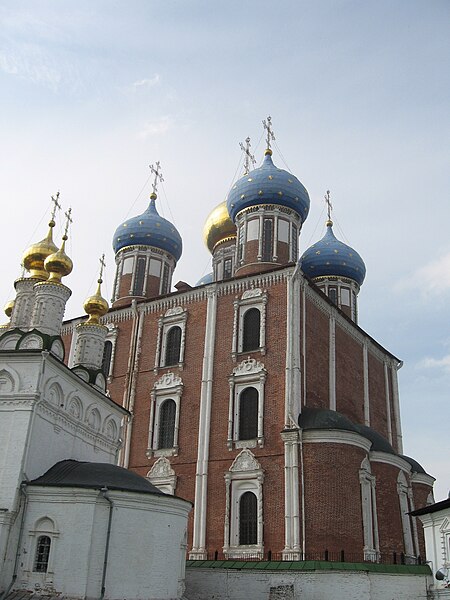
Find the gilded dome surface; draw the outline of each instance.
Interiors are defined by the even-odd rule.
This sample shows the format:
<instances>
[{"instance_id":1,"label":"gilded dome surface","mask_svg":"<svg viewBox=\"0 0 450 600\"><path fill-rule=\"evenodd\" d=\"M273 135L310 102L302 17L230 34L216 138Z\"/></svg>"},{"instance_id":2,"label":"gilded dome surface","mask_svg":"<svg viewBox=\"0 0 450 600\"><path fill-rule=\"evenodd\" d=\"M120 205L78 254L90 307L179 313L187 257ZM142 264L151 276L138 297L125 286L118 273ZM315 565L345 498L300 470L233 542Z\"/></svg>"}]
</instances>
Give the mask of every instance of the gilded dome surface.
<instances>
[{"instance_id":1,"label":"gilded dome surface","mask_svg":"<svg viewBox=\"0 0 450 600\"><path fill-rule=\"evenodd\" d=\"M272 161L271 150L266 150L265 156L262 165L245 175L234 184L227 198L227 206L230 216L234 221L237 214L242 210L248 207L264 204L275 204L290 208L298 214L302 222L307 218L310 206L310 200L307 190L295 176L285 170L277 168Z\"/></svg>"},{"instance_id":2,"label":"gilded dome surface","mask_svg":"<svg viewBox=\"0 0 450 600\"><path fill-rule=\"evenodd\" d=\"M333 233L332 222L328 220L327 225L327 230L323 238L305 251L300 260L300 264L303 271L307 276L313 279L318 277L331 276L343 277L354 280L359 285L363 284L366 272L366 267L361 257L354 249L337 239Z\"/></svg>"},{"instance_id":3,"label":"gilded dome surface","mask_svg":"<svg viewBox=\"0 0 450 600\"><path fill-rule=\"evenodd\" d=\"M43 280L47 279L48 274L44 267L45 260L51 255L58 251L58 247L54 243L52 237L52 230L55 224L53 220L49 224L49 231L46 237L41 241L31 245L24 253L22 259L23 264L26 270L30 272L30 276Z\"/></svg>"},{"instance_id":4,"label":"gilded dome surface","mask_svg":"<svg viewBox=\"0 0 450 600\"><path fill-rule=\"evenodd\" d=\"M213 252L215 246L220 242L231 237L236 237L236 227L229 215L226 201L224 201L215 207L206 220L203 231L203 238L205 244L211 253Z\"/></svg>"},{"instance_id":5,"label":"gilded dome surface","mask_svg":"<svg viewBox=\"0 0 450 600\"><path fill-rule=\"evenodd\" d=\"M146 211L140 215L130 218L117 228L113 238L113 248L115 253L127 246L138 245L152 246L168 252L178 261L182 253L182 242L180 234L172 223L160 216L156 208L156 194L152 194L150 198L150 203Z\"/></svg>"}]
</instances>

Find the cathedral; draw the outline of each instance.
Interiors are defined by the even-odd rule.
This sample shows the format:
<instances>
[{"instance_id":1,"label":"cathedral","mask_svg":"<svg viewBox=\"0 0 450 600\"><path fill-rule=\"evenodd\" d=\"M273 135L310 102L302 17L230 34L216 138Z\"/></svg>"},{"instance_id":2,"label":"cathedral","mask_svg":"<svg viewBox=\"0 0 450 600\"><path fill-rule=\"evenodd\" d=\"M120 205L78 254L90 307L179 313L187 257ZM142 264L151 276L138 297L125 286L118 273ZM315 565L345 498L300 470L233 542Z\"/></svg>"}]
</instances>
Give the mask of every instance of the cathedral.
<instances>
[{"instance_id":1,"label":"cathedral","mask_svg":"<svg viewBox=\"0 0 450 600\"><path fill-rule=\"evenodd\" d=\"M37 386L45 387L42 418L23 422L20 441L7 454L10 514L0 512L0 549L7 559L8 583L14 575L24 588L36 584L36 565L46 572L63 514L61 506L58 519L37 514L56 486L96 490L91 499L79 500L84 507L99 501L104 512L108 510L108 489L151 499L156 513L164 514L164 528L153 532L168 557L165 572L174 572L174 589L155 597L180 598L184 588L184 556L192 566L207 561L324 561L348 563L416 565L425 559L422 523L411 513L433 503L433 479L414 458L403 455L397 371L403 363L364 331L358 322L358 296L367 272L359 252L339 240L334 233L329 194L325 237L303 250L300 232L311 207L306 186L293 174L277 166L272 147L273 134L269 117L263 160L256 169L247 142L243 174L232 186L225 201L212 210L205 223L204 239L212 257L212 271L195 284L174 280L174 271L182 256L183 240L174 225L158 213L159 162L151 169L155 179L146 211L119 224L113 236L116 269L111 309L98 291L85 303L86 316L63 322L64 307L71 291L60 281L72 268L63 246L58 250L51 237L57 198L47 238L27 251L23 260L27 275L16 282L16 300L6 309L11 321L0 331L0 358L17 366L0 371L0 405L24 389L37 399ZM123 524L119 528L129 548L141 528L155 528L154 513L139 517L129 511L140 502L114 497L123 508ZM27 566L18 567L20 553L7 552L9 538L21 541L25 527L31 540ZM21 492L26 503L35 495L36 508L21 524L14 521ZM115 593L108 592L103 581L101 598L132 598L117 577ZM100 566L76 597L100 597L85 590L100 583ZM4 424L4 439L17 426L17 405ZM143 572L134 598L150 598ZM152 545L138 540L134 549L153 556ZM117 534L112 560L119 561L123 539ZM175 530L167 538L167 515L172 515ZM129 555L129 564L140 565L139 556ZM21 484L25 464L28 492Z\"/></svg>"}]
</instances>

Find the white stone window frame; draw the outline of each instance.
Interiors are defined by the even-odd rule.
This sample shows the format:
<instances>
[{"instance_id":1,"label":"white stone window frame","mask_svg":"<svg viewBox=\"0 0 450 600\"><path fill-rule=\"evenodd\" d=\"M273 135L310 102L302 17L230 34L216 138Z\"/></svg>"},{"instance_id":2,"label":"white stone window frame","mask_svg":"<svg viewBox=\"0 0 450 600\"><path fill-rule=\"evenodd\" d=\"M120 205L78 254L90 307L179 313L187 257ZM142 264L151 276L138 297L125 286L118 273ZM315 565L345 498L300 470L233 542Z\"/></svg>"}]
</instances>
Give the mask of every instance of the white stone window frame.
<instances>
[{"instance_id":1,"label":"white stone window frame","mask_svg":"<svg viewBox=\"0 0 450 600\"><path fill-rule=\"evenodd\" d=\"M175 494L177 479L175 472L171 466L167 456L160 456L155 462L149 472L147 473L146 478L161 491L168 494L173 495Z\"/></svg>"},{"instance_id":2,"label":"white stone window frame","mask_svg":"<svg viewBox=\"0 0 450 600\"><path fill-rule=\"evenodd\" d=\"M397 490L399 501L403 535L406 560L407 563L414 562L416 558L416 553L414 548L413 533L411 518L409 514L411 512L410 499L411 492L408 483L406 475L403 471L399 471L397 479Z\"/></svg>"},{"instance_id":3,"label":"white stone window frame","mask_svg":"<svg viewBox=\"0 0 450 600\"><path fill-rule=\"evenodd\" d=\"M181 328L181 336L179 362L174 365L166 365L171 368L177 367L182 369L184 364L185 346L187 315L188 315L187 310L180 307L175 307L167 310L158 320L158 327L157 344L155 357L154 372L157 373L160 368L166 368L165 361L167 338L168 332L172 327L177 326Z\"/></svg>"},{"instance_id":4,"label":"white stone window frame","mask_svg":"<svg viewBox=\"0 0 450 600\"><path fill-rule=\"evenodd\" d=\"M106 337L105 342L111 342L112 346L111 357L108 371L105 375L108 383L111 383L112 379L114 362L115 356L116 347L119 330L117 326L112 324L106 324L105 324L108 329L108 332Z\"/></svg>"},{"instance_id":5,"label":"white stone window frame","mask_svg":"<svg viewBox=\"0 0 450 600\"><path fill-rule=\"evenodd\" d=\"M364 542L364 560L378 563L381 557L379 542L378 525L376 497L376 478L371 472L370 462L366 456L362 462L359 471L359 478L361 490L361 502Z\"/></svg>"},{"instance_id":6,"label":"white stone window frame","mask_svg":"<svg viewBox=\"0 0 450 600\"><path fill-rule=\"evenodd\" d=\"M159 457L178 456L178 451L179 423L181 400L183 389L183 383L181 378L172 372L165 374L156 381L151 392L151 400L149 425L148 446L146 454L149 459L153 456ZM174 400L176 407L173 448L158 448L160 408L164 401L169 399Z\"/></svg>"},{"instance_id":7,"label":"white stone window frame","mask_svg":"<svg viewBox=\"0 0 450 600\"><path fill-rule=\"evenodd\" d=\"M56 549L56 541L60 535L59 529L54 519L44 514L43 516L36 520L33 529L28 530L28 565L24 572L35 581L39 581L45 584L52 583L54 576L54 561ZM46 572L40 572L34 571L34 566L36 557L38 540L42 536L48 536L50 539L50 547L47 568ZM46 521L52 523L52 527L44 527L39 524Z\"/></svg>"},{"instance_id":8,"label":"white stone window frame","mask_svg":"<svg viewBox=\"0 0 450 600\"><path fill-rule=\"evenodd\" d=\"M257 361L251 358L247 358L237 365L229 379L229 409L228 424L227 445L230 450L234 448L252 448L264 446L264 412L265 384L267 373L263 363ZM239 429L240 395L248 387L254 387L258 393L258 415L257 438L248 440L239 440Z\"/></svg>"},{"instance_id":9,"label":"white stone window frame","mask_svg":"<svg viewBox=\"0 0 450 600\"><path fill-rule=\"evenodd\" d=\"M262 559L264 555L263 528L263 488L264 474L260 464L249 449L243 449L235 459L228 472L224 474L226 489L226 505L224 529L224 540L223 553L228 558L236 558L240 559L253 558ZM257 543L249 545L239 545L239 509L240 499L245 492L251 492L255 494L257 499Z\"/></svg>"},{"instance_id":10,"label":"white stone window frame","mask_svg":"<svg viewBox=\"0 0 450 600\"><path fill-rule=\"evenodd\" d=\"M266 355L266 308L268 299L267 292L258 288L245 291L242 296L234 301L234 319L233 328L232 351L232 357L235 362L239 355L251 352L258 352L262 355ZM243 345L244 317L246 312L252 308L257 308L260 312L260 345L258 349L247 351L242 351Z\"/></svg>"}]
</instances>

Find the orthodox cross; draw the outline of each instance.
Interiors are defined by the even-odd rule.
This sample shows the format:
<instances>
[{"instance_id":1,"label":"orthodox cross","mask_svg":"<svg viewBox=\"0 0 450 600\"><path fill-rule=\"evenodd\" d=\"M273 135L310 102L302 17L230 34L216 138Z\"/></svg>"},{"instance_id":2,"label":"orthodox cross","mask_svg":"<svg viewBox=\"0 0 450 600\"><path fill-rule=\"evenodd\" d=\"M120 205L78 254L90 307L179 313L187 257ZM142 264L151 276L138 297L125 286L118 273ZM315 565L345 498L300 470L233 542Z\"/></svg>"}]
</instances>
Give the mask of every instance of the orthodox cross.
<instances>
[{"instance_id":1,"label":"orthodox cross","mask_svg":"<svg viewBox=\"0 0 450 600\"><path fill-rule=\"evenodd\" d=\"M61 209L61 204L60 206L59 199L60 193L59 190L56 194L51 196L51 199L54 205L52 210L51 217L51 221L54 221L57 209Z\"/></svg>"},{"instance_id":2,"label":"orthodox cross","mask_svg":"<svg viewBox=\"0 0 450 600\"><path fill-rule=\"evenodd\" d=\"M99 276L98 283L102 283L102 279L104 268L105 270L106 264L104 259L105 257L105 255L104 252L99 260L100 264L100 271Z\"/></svg>"},{"instance_id":3,"label":"orthodox cross","mask_svg":"<svg viewBox=\"0 0 450 600\"><path fill-rule=\"evenodd\" d=\"M266 138L267 149L271 149L271 142L275 140L275 136L273 132L272 127L271 116L267 116L267 121L265 120L262 121L265 130L267 131Z\"/></svg>"},{"instance_id":4,"label":"orthodox cross","mask_svg":"<svg viewBox=\"0 0 450 600\"><path fill-rule=\"evenodd\" d=\"M330 192L328 189L324 197L327 205L327 210L328 220L331 221L331 212L333 208L330 197Z\"/></svg>"},{"instance_id":5,"label":"orthodox cross","mask_svg":"<svg viewBox=\"0 0 450 600\"><path fill-rule=\"evenodd\" d=\"M160 163L161 162L157 161L154 166L153 164L149 165L152 174L154 174L154 181L152 185L153 194L155 194L156 195L158 183L158 181L162 183L164 180L161 170Z\"/></svg>"},{"instance_id":6,"label":"orthodox cross","mask_svg":"<svg viewBox=\"0 0 450 600\"><path fill-rule=\"evenodd\" d=\"M65 229L63 239L67 239L67 235L70 223L73 223L71 216L72 209L70 207L66 213L65 212L66 222Z\"/></svg>"},{"instance_id":7,"label":"orthodox cross","mask_svg":"<svg viewBox=\"0 0 450 600\"><path fill-rule=\"evenodd\" d=\"M244 166L244 175L248 174L251 167L253 167L256 163L255 157L250 151L250 137L247 137L245 141L245 145L241 142L239 143L241 150L245 153Z\"/></svg>"}]
</instances>

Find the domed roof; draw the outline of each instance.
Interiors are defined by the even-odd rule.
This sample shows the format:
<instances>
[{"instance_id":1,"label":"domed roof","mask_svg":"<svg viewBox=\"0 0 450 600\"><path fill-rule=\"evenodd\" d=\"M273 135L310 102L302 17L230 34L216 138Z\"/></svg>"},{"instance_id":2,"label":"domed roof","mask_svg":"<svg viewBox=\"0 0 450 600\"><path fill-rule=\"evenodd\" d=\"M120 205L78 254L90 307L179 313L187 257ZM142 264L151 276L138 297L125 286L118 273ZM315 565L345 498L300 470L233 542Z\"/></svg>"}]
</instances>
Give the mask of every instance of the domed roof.
<instances>
[{"instance_id":1,"label":"domed roof","mask_svg":"<svg viewBox=\"0 0 450 600\"><path fill-rule=\"evenodd\" d=\"M250 206L265 204L275 204L289 207L299 214L303 223L309 213L310 201L308 192L301 182L293 175L282 169L277 168L272 161L271 150L267 150L261 167L254 169L237 181L228 195L227 206L230 217L234 221L237 214L242 210Z\"/></svg>"},{"instance_id":2,"label":"domed roof","mask_svg":"<svg viewBox=\"0 0 450 600\"><path fill-rule=\"evenodd\" d=\"M228 212L226 201L224 201L215 207L209 215L205 223L203 231L203 237L205 244L211 253L213 252L215 246L220 242L230 238L236 237L236 227Z\"/></svg>"},{"instance_id":3,"label":"domed roof","mask_svg":"<svg viewBox=\"0 0 450 600\"><path fill-rule=\"evenodd\" d=\"M376 451L383 452L391 454L396 454L396 453L392 446L386 438L372 428L365 425L359 424L355 424L355 428L361 435L367 439L372 442L371 450Z\"/></svg>"},{"instance_id":4,"label":"domed roof","mask_svg":"<svg viewBox=\"0 0 450 600\"><path fill-rule=\"evenodd\" d=\"M306 407L300 412L298 423L301 428L305 430L324 429L336 429L357 432L356 428L350 420L345 416L337 411L326 409Z\"/></svg>"},{"instance_id":5,"label":"domed roof","mask_svg":"<svg viewBox=\"0 0 450 600\"><path fill-rule=\"evenodd\" d=\"M327 230L323 238L306 250L300 259L300 264L304 273L312 279L325 276L335 276L348 278L354 280L358 285L362 285L366 272L365 264L360 256L354 249L337 239L334 234L332 227L333 223L329 220L327 223Z\"/></svg>"},{"instance_id":6,"label":"domed roof","mask_svg":"<svg viewBox=\"0 0 450 600\"><path fill-rule=\"evenodd\" d=\"M402 458L411 465L412 469L413 472L418 473L426 474L426 472L424 468L414 459L408 456L404 455L400 455L401 459Z\"/></svg>"},{"instance_id":7,"label":"domed roof","mask_svg":"<svg viewBox=\"0 0 450 600\"><path fill-rule=\"evenodd\" d=\"M214 280L213 272L210 272L202 277L195 285L195 287L208 284L213 282Z\"/></svg>"},{"instance_id":8,"label":"domed roof","mask_svg":"<svg viewBox=\"0 0 450 600\"><path fill-rule=\"evenodd\" d=\"M130 218L117 228L113 238L113 248L115 253L127 246L138 245L153 246L169 253L178 261L182 253L182 242L180 234L172 223L160 216L156 208L156 194L150 195L150 203L147 209L143 214Z\"/></svg>"},{"instance_id":9,"label":"domed roof","mask_svg":"<svg viewBox=\"0 0 450 600\"><path fill-rule=\"evenodd\" d=\"M57 463L53 466L44 474L38 478L32 481L27 485L35 485L57 487L75 487L99 489L106 487L113 490L117 490L164 495L163 493L146 479L129 470L112 464L102 463L81 462L74 460L64 460Z\"/></svg>"}]
</instances>

